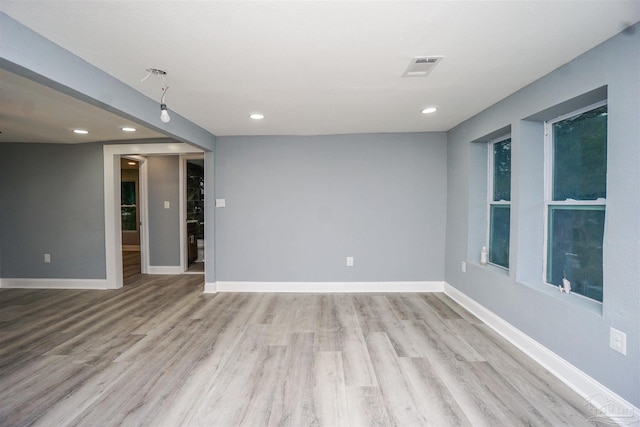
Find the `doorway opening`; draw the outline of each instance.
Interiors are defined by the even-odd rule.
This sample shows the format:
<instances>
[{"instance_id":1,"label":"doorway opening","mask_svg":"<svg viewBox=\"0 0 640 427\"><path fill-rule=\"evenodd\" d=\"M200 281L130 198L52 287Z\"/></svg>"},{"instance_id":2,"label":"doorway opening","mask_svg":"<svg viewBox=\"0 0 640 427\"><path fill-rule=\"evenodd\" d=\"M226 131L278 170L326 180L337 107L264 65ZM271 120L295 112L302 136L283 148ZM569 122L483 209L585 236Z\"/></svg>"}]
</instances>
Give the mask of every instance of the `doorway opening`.
<instances>
[{"instance_id":1,"label":"doorway opening","mask_svg":"<svg viewBox=\"0 0 640 427\"><path fill-rule=\"evenodd\" d=\"M192 158L184 158L185 164L184 168L185 178L184 183L186 231L186 250L184 251L186 255L185 273L204 274L205 270L204 262L205 258L205 241L204 237L205 219L204 157Z\"/></svg>"},{"instance_id":2,"label":"doorway opening","mask_svg":"<svg viewBox=\"0 0 640 427\"><path fill-rule=\"evenodd\" d=\"M122 242L121 223L122 216L121 207L120 163L121 157L132 157L140 162L139 176L140 184L140 216L142 220L140 239L141 269L143 274L150 274L149 267L148 211L147 168L147 162L145 156L153 154L190 155L198 155L203 158L202 150L184 143L172 142L143 142L145 143L109 144L103 145L104 173L105 241L106 289L117 289L123 286ZM185 221L180 222L186 225ZM184 245L179 245L182 249Z\"/></svg>"},{"instance_id":3,"label":"doorway opening","mask_svg":"<svg viewBox=\"0 0 640 427\"><path fill-rule=\"evenodd\" d=\"M140 162L134 159L122 157L120 160L120 172L121 198L120 202L121 216L121 229L122 249L123 271L123 282L126 283L136 280L141 274L141 258L140 235L141 218L140 213L141 209L140 186Z\"/></svg>"}]
</instances>

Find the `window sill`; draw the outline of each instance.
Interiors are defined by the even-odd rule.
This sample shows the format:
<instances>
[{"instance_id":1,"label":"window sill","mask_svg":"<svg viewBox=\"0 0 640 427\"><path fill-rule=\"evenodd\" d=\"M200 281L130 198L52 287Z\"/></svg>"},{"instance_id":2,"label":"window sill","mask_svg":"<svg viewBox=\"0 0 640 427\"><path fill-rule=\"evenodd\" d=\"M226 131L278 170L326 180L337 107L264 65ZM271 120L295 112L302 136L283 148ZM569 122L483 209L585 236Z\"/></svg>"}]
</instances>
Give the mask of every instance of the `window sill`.
<instances>
[{"instance_id":1,"label":"window sill","mask_svg":"<svg viewBox=\"0 0 640 427\"><path fill-rule=\"evenodd\" d=\"M543 294L566 306L575 308L601 316L603 312L603 304L599 302L580 295L575 293L566 294L561 292L557 287L543 283L532 284L525 282L515 281L514 284L517 285L526 286L535 291ZM467 266L476 269L509 278L509 270L490 264L483 265L478 262L471 262L467 261Z\"/></svg>"},{"instance_id":2,"label":"window sill","mask_svg":"<svg viewBox=\"0 0 640 427\"><path fill-rule=\"evenodd\" d=\"M488 263L484 265L479 263L480 262L466 262L469 264L477 268L501 275L507 277L509 276L509 270L492 264Z\"/></svg>"},{"instance_id":3,"label":"window sill","mask_svg":"<svg viewBox=\"0 0 640 427\"><path fill-rule=\"evenodd\" d=\"M565 305L580 309L601 316L603 311L603 304L599 302L575 293L565 294L567 293L560 292L559 288L545 283L533 285L527 283L517 282L517 284L522 284L536 291L544 294L560 302Z\"/></svg>"}]
</instances>

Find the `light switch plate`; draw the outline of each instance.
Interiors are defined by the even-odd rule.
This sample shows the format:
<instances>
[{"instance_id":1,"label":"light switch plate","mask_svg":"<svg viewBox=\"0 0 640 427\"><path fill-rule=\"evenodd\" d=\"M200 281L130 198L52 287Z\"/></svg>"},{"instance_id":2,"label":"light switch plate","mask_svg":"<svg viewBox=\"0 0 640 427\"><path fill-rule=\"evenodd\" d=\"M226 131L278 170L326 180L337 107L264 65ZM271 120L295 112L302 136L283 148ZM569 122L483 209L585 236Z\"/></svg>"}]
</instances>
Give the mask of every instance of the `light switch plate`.
<instances>
[{"instance_id":1,"label":"light switch plate","mask_svg":"<svg viewBox=\"0 0 640 427\"><path fill-rule=\"evenodd\" d=\"M226 207L226 199L215 199L215 206L218 207L222 208Z\"/></svg>"},{"instance_id":2,"label":"light switch plate","mask_svg":"<svg viewBox=\"0 0 640 427\"><path fill-rule=\"evenodd\" d=\"M170 209L170 201L164 201L164 209Z\"/></svg>"}]
</instances>

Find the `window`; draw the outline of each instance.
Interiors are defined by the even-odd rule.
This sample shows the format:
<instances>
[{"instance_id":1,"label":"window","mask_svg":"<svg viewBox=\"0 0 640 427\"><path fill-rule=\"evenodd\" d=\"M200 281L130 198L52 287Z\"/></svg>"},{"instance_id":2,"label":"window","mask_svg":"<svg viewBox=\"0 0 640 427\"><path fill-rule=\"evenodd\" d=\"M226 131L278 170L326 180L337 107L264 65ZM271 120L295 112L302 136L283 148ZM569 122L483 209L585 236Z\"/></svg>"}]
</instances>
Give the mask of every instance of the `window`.
<instances>
[{"instance_id":1,"label":"window","mask_svg":"<svg viewBox=\"0 0 640 427\"><path fill-rule=\"evenodd\" d=\"M490 191L489 198L489 236L488 240L489 252L489 263L505 268L509 268L510 222L511 175L511 137L507 135L491 142L489 153L489 186Z\"/></svg>"},{"instance_id":2,"label":"window","mask_svg":"<svg viewBox=\"0 0 640 427\"><path fill-rule=\"evenodd\" d=\"M546 283L560 286L564 277L571 283L571 291L601 302L603 298L603 242L605 214L607 159L607 104L603 102L545 123L547 150L546 158L548 163L547 200Z\"/></svg>"},{"instance_id":3,"label":"window","mask_svg":"<svg viewBox=\"0 0 640 427\"><path fill-rule=\"evenodd\" d=\"M121 215L122 231L136 231L138 226L136 207L136 182L121 182Z\"/></svg>"}]
</instances>

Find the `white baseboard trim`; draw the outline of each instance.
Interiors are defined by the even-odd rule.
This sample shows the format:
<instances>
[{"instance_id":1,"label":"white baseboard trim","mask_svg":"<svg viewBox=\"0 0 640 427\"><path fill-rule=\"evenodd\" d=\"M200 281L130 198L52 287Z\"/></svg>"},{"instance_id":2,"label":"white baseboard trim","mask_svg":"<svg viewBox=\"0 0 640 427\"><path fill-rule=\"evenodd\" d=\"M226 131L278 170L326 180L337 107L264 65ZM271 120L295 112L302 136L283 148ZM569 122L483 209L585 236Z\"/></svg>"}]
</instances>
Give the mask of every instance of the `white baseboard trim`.
<instances>
[{"instance_id":1,"label":"white baseboard trim","mask_svg":"<svg viewBox=\"0 0 640 427\"><path fill-rule=\"evenodd\" d=\"M181 267L179 266L152 266L148 266L147 274L162 275L178 275L182 274Z\"/></svg>"},{"instance_id":2,"label":"white baseboard trim","mask_svg":"<svg viewBox=\"0 0 640 427\"><path fill-rule=\"evenodd\" d=\"M204 293L217 293L217 287L215 282L213 283L209 282L205 282L204 289Z\"/></svg>"},{"instance_id":3,"label":"white baseboard trim","mask_svg":"<svg viewBox=\"0 0 640 427\"><path fill-rule=\"evenodd\" d=\"M19 288L42 289L76 289L101 290L110 289L106 279L75 279L41 278L2 278L0 281L0 288Z\"/></svg>"},{"instance_id":4,"label":"white baseboard trim","mask_svg":"<svg viewBox=\"0 0 640 427\"><path fill-rule=\"evenodd\" d=\"M586 404L590 405L594 413L594 420L603 415L612 419L620 425L628 425L640 419L640 409L636 407L573 365L527 335L451 285L444 282L444 293L481 320L495 331L514 345L584 398Z\"/></svg>"},{"instance_id":5,"label":"white baseboard trim","mask_svg":"<svg viewBox=\"0 0 640 427\"><path fill-rule=\"evenodd\" d=\"M212 284L210 283L205 285L205 291L214 287L217 292L250 292L279 293L359 293L368 292L372 293L383 292L388 293L411 292L443 292L444 286L444 282L440 281L408 281L386 282L255 282L233 281L219 281Z\"/></svg>"}]
</instances>

